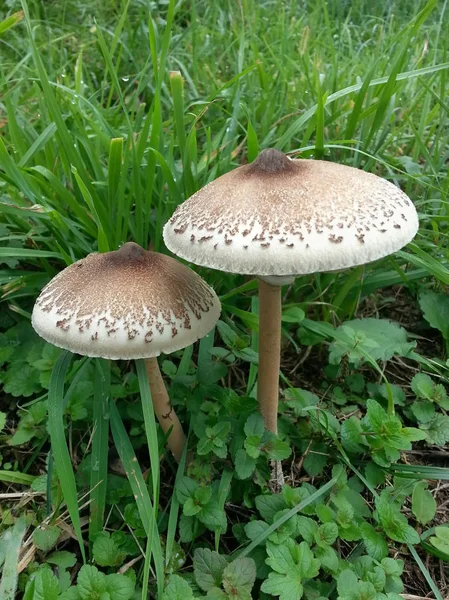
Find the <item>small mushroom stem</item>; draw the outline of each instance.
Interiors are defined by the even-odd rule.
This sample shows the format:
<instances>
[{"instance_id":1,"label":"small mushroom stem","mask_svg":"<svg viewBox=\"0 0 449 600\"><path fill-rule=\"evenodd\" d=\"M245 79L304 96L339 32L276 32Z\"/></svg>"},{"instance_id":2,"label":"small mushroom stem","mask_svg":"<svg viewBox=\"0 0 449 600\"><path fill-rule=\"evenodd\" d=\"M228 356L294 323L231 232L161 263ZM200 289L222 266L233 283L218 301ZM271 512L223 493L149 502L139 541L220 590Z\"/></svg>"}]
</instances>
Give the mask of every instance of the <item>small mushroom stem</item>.
<instances>
[{"instance_id":1,"label":"small mushroom stem","mask_svg":"<svg viewBox=\"0 0 449 600\"><path fill-rule=\"evenodd\" d=\"M172 453L175 459L179 462L186 442L186 439L182 427L173 407L171 406L170 399L163 380L159 367L158 362L156 358L145 359L145 366L149 382L151 392L154 411L164 433L167 433L171 429L167 442L168 446Z\"/></svg>"},{"instance_id":2,"label":"small mushroom stem","mask_svg":"<svg viewBox=\"0 0 449 600\"><path fill-rule=\"evenodd\" d=\"M281 335L281 287L269 284L259 278L259 360L257 393L260 412L264 418L265 428L269 431L277 433L277 423L279 392L280 355Z\"/></svg>"}]
</instances>

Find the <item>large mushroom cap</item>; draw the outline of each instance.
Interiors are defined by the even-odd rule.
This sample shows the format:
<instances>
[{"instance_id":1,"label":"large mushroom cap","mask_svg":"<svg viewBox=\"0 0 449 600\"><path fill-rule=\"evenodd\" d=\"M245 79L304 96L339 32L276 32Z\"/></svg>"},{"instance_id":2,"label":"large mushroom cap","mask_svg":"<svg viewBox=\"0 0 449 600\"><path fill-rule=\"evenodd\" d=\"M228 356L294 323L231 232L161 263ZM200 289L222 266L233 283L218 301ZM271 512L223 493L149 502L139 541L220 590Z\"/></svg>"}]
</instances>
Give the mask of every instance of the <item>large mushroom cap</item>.
<instances>
[{"instance_id":1,"label":"large mushroom cap","mask_svg":"<svg viewBox=\"0 0 449 600\"><path fill-rule=\"evenodd\" d=\"M158 253L145 251L135 243L126 243L117 251L100 254L91 254L68 267L51 280L42 291L33 309L32 324L37 333L46 340L58 346L86 356L115 359L150 358L186 347L205 335L212 329L219 317L221 306L216 294L196 273L173 258Z\"/></svg>"},{"instance_id":2,"label":"large mushroom cap","mask_svg":"<svg viewBox=\"0 0 449 600\"><path fill-rule=\"evenodd\" d=\"M416 234L418 227L417 213L411 200L396 186L377 176L357 169L325 161L309 160L291 160L278 150L270 149L262 152L252 164L239 167L205 186L179 207L164 228L164 239L168 248L179 256L196 264L230 272L266 276L283 276L336 270L373 261L396 251L408 243Z\"/></svg>"}]
</instances>

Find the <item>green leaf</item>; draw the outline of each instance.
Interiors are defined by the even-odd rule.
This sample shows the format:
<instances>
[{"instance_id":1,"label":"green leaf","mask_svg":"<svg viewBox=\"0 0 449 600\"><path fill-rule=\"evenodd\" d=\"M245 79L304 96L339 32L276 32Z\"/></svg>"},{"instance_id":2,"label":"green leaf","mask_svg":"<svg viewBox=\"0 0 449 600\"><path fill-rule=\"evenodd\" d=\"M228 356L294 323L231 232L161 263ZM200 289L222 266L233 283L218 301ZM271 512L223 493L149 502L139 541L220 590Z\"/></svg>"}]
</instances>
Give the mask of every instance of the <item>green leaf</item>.
<instances>
[{"instance_id":1,"label":"green leaf","mask_svg":"<svg viewBox=\"0 0 449 600\"><path fill-rule=\"evenodd\" d=\"M404 561L398 559L394 559L387 557L382 559L381 565L385 572L387 576L401 576L404 568Z\"/></svg>"},{"instance_id":2,"label":"green leaf","mask_svg":"<svg viewBox=\"0 0 449 600\"><path fill-rule=\"evenodd\" d=\"M235 455L235 468L238 479L246 479L252 475L256 466L257 462L255 458L253 458L247 454L246 450L240 448Z\"/></svg>"},{"instance_id":3,"label":"green leaf","mask_svg":"<svg viewBox=\"0 0 449 600\"><path fill-rule=\"evenodd\" d=\"M168 581L168 583L163 593L162 600L194 600L193 592L188 582L178 575L171 575Z\"/></svg>"},{"instance_id":4,"label":"green leaf","mask_svg":"<svg viewBox=\"0 0 449 600\"><path fill-rule=\"evenodd\" d=\"M247 454L253 459L257 459L261 453L261 444L262 438L258 435L252 435L247 437L243 444Z\"/></svg>"},{"instance_id":5,"label":"green leaf","mask_svg":"<svg viewBox=\"0 0 449 600\"><path fill-rule=\"evenodd\" d=\"M369 582L373 584L374 587L377 592L381 592L383 590L386 583L386 576L385 572L381 567L375 566L372 571L367 573L367 578Z\"/></svg>"},{"instance_id":6,"label":"green leaf","mask_svg":"<svg viewBox=\"0 0 449 600\"><path fill-rule=\"evenodd\" d=\"M289 574L282 574L271 572L266 580L262 583L261 590L266 593L275 596L279 596L280 600L300 600L303 595L303 587L301 583L301 574L297 568L292 570Z\"/></svg>"},{"instance_id":7,"label":"green leaf","mask_svg":"<svg viewBox=\"0 0 449 600\"><path fill-rule=\"evenodd\" d=\"M338 339L331 343L329 360L330 364L339 364L343 356L347 356L350 362L358 367L368 356L374 360L389 361L394 355L405 356L416 346L416 342L407 342L407 331L395 323L388 320L373 318L365 318L345 322L344 324L337 328Z\"/></svg>"},{"instance_id":8,"label":"green leaf","mask_svg":"<svg viewBox=\"0 0 449 600\"><path fill-rule=\"evenodd\" d=\"M244 432L247 437L253 436L257 436L262 437L265 430L264 426L263 417L259 413L255 413L251 415L246 421L244 427Z\"/></svg>"},{"instance_id":9,"label":"green leaf","mask_svg":"<svg viewBox=\"0 0 449 600\"><path fill-rule=\"evenodd\" d=\"M264 444L264 449L271 460L278 461L284 460L288 458L291 453L291 449L289 445L278 437L271 434L269 441Z\"/></svg>"},{"instance_id":10,"label":"green leaf","mask_svg":"<svg viewBox=\"0 0 449 600\"><path fill-rule=\"evenodd\" d=\"M28 397L41 390L41 386L39 380L39 372L27 363L25 362L18 361L11 364L11 365L7 370L4 379L4 388L5 392L15 397Z\"/></svg>"},{"instance_id":11,"label":"green leaf","mask_svg":"<svg viewBox=\"0 0 449 600\"><path fill-rule=\"evenodd\" d=\"M47 568L41 568L35 573L34 577L27 585L23 600L57 600L59 595L59 584L58 580L51 570Z\"/></svg>"},{"instance_id":12,"label":"green leaf","mask_svg":"<svg viewBox=\"0 0 449 600\"><path fill-rule=\"evenodd\" d=\"M258 520L249 521L249 522L245 524L244 529L247 536L251 541L256 539L267 530L269 526L266 522ZM259 545L263 546L265 545L265 541L261 541Z\"/></svg>"},{"instance_id":13,"label":"green leaf","mask_svg":"<svg viewBox=\"0 0 449 600\"><path fill-rule=\"evenodd\" d=\"M42 551L46 552L52 548L56 543L61 533L59 528L55 525L45 525L40 527L33 532L33 541L36 547Z\"/></svg>"},{"instance_id":14,"label":"green leaf","mask_svg":"<svg viewBox=\"0 0 449 600\"><path fill-rule=\"evenodd\" d=\"M433 381L429 375L422 373L418 373L411 379L410 386L416 396L423 399L432 400L434 392L434 385Z\"/></svg>"},{"instance_id":15,"label":"green leaf","mask_svg":"<svg viewBox=\"0 0 449 600\"><path fill-rule=\"evenodd\" d=\"M413 528L409 526L406 517L402 515L397 505L393 504L388 494L383 494L378 498L376 500L376 507L378 516L382 527L387 535L393 540L405 543L414 544L418 544L420 540L418 533Z\"/></svg>"},{"instance_id":16,"label":"green leaf","mask_svg":"<svg viewBox=\"0 0 449 600\"><path fill-rule=\"evenodd\" d=\"M6 420L7 416L6 413L0 411L0 432L3 430L6 424Z\"/></svg>"},{"instance_id":17,"label":"green leaf","mask_svg":"<svg viewBox=\"0 0 449 600\"><path fill-rule=\"evenodd\" d=\"M57 551L50 555L51 556L46 557L46 561L51 564L53 564L64 570L73 567L76 563L76 556L73 552L63 551Z\"/></svg>"},{"instance_id":18,"label":"green leaf","mask_svg":"<svg viewBox=\"0 0 449 600\"><path fill-rule=\"evenodd\" d=\"M365 522L360 525L360 529L367 553L370 556L374 559L380 561L388 555L388 545L383 535L375 530L370 524Z\"/></svg>"},{"instance_id":19,"label":"green leaf","mask_svg":"<svg viewBox=\"0 0 449 600\"><path fill-rule=\"evenodd\" d=\"M122 564L126 556L126 553L119 550L119 548L108 532L101 532L96 538L93 545L93 556L94 560L98 565L104 567L111 566L118 566Z\"/></svg>"},{"instance_id":20,"label":"green leaf","mask_svg":"<svg viewBox=\"0 0 449 600\"><path fill-rule=\"evenodd\" d=\"M449 297L445 294L435 292L430 290L420 292L419 297L419 303L424 315L424 317L431 326L432 327L439 330L443 334L444 339L449 340Z\"/></svg>"},{"instance_id":21,"label":"green leaf","mask_svg":"<svg viewBox=\"0 0 449 600\"><path fill-rule=\"evenodd\" d=\"M83 565L79 572L77 582L77 587L82 599L88 599L97 595L99 599L102 593L106 591L106 576L98 570L95 566L87 565Z\"/></svg>"},{"instance_id":22,"label":"green leaf","mask_svg":"<svg viewBox=\"0 0 449 600\"><path fill-rule=\"evenodd\" d=\"M443 526L436 526L435 529L435 536L430 537L430 541L434 547L443 552L449 554L449 527Z\"/></svg>"},{"instance_id":23,"label":"green leaf","mask_svg":"<svg viewBox=\"0 0 449 600\"><path fill-rule=\"evenodd\" d=\"M271 523L276 513L288 507L284 499L281 495L269 494L266 495L260 495L256 497L255 501L257 509L265 521Z\"/></svg>"},{"instance_id":24,"label":"green leaf","mask_svg":"<svg viewBox=\"0 0 449 600\"><path fill-rule=\"evenodd\" d=\"M328 522L330 523L325 523L319 526L318 530L315 536L315 540L318 545L332 545L336 540L338 536L338 526L336 523L332 523Z\"/></svg>"},{"instance_id":25,"label":"green leaf","mask_svg":"<svg viewBox=\"0 0 449 600\"><path fill-rule=\"evenodd\" d=\"M441 414L437 414L432 421L421 425L421 429L425 432L427 437L427 441L432 444L443 446L449 441L449 416Z\"/></svg>"},{"instance_id":26,"label":"green leaf","mask_svg":"<svg viewBox=\"0 0 449 600\"><path fill-rule=\"evenodd\" d=\"M345 597L351 594L358 584L358 579L356 575L353 571L349 569L345 569L338 575L337 580L337 588L339 596Z\"/></svg>"},{"instance_id":27,"label":"green leaf","mask_svg":"<svg viewBox=\"0 0 449 600\"><path fill-rule=\"evenodd\" d=\"M226 531L227 525L226 515L224 510L217 503L217 499L202 508L201 512L198 515L199 520L209 529L213 531L219 530L222 534Z\"/></svg>"},{"instance_id":28,"label":"green leaf","mask_svg":"<svg viewBox=\"0 0 449 600\"><path fill-rule=\"evenodd\" d=\"M435 407L433 403L426 400L416 401L411 405L411 410L413 414L419 423L429 423L435 416Z\"/></svg>"},{"instance_id":29,"label":"green leaf","mask_svg":"<svg viewBox=\"0 0 449 600\"><path fill-rule=\"evenodd\" d=\"M105 577L106 585L106 590L109 594L110 600L130 600L133 598L135 589L135 583L131 578L121 574L110 574Z\"/></svg>"},{"instance_id":30,"label":"green leaf","mask_svg":"<svg viewBox=\"0 0 449 600\"><path fill-rule=\"evenodd\" d=\"M223 572L228 564L228 562L225 557L220 555L218 552L212 551L206 548L195 549L193 562L194 572L196 582L201 589L206 592L213 587L220 587L222 582Z\"/></svg>"},{"instance_id":31,"label":"green leaf","mask_svg":"<svg viewBox=\"0 0 449 600\"><path fill-rule=\"evenodd\" d=\"M247 594L250 599L251 597L250 593L256 578L256 564L251 558L245 557L238 558L227 565L223 572L223 586L226 592L233 598L242 597L246 591Z\"/></svg>"},{"instance_id":32,"label":"green leaf","mask_svg":"<svg viewBox=\"0 0 449 600\"><path fill-rule=\"evenodd\" d=\"M302 515L299 515L296 520L297 532L308 544L312 544L318 531L318 526L317 522L309 518Z\"/></svg>"},{"instance_id":33,"label":"green leaf","mask_svg":"<svg viewBox=\"0 0 449 600\"><path fill-rule=\"evenodd\" d=\"M366 451L366 444L362 434L362 430L360 420L353 416L344 421L341 426L340 432L341 438L341 442L346 451L350 453L362 453Z\"/></svg>"},{"instance_id":34,"label":"green leaf","mask_svg":"<svg viewBox=\"0 0 449 600\"><path fill-rule=\"evenodd\" d=\"M186 476L182 476L179 480L176 485L176 493L178 501L183 504L190 498L194 498L194 495L199 486L197 482Z\"/></svg>"},{"instance_id":35,"label":"green leaf","mask_svg":"<svg viewBox=\"0 0 449 600\"><path fill-rule=\"evenodd\" d=\"M437 505L434 496L427 490L428 484L424 481L420 481L415 485L412 496L412 511L419 522L425 525L435 517Z\"/></svg>"},{"instance_id":36,"label":"green leaf","mask_svg":"<svg viewBox=\"0 0 449 600\"><path fill-rule=\"evenodd\" d=\"M201 512L202 508L200 504L193 498L188 498L184 504L183 507L183 514L189 517L192 517L196 515Z\"/></svg>"},{"instance_id":37,"label":"green leaf","mask_svg":"<svg viewBox=\"0 0 449 600\"><path fill-rule=\"evenodd\" d=\"M340 562L339 556L333 547L323 544L315 549L315 553L316 557L320 562L322 567L334 574L339 570Z\"/></svg>"}]
</instances>

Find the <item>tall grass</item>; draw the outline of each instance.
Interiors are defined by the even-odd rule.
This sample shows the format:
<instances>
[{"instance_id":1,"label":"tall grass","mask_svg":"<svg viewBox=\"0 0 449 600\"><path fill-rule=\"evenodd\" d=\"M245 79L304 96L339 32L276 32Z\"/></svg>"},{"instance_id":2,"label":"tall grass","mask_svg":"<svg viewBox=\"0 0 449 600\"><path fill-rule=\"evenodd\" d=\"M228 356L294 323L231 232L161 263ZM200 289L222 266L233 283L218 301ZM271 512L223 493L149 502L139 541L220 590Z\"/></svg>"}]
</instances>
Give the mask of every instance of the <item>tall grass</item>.
<instances>
[{"instance_id":1,"label":"tall grass","mask_svg":"<svg viewBox=\"0 0 449 600\"><path fill-rule=\"evenodd\" d=\"M367 0L335 1L234 0L155 3L106 0L94 3L23 0L21 6L13 2L11 12L23 10L23 14L12 18L0 6L0 54L0 283L3 302L17 319L28 317L32 302L43 285L62 268L90 252L112 250L129 239L164 252L160 231L177 204L209 181L241 163L253 160L260 149L273 146L301 157L324 158L376 172L400 185L414 200L420 213L421 230L414 244L396 256L364 269L297 279L292 296L306 306L326 296L326 308L314 307L328 320L353 315L360 297L384 286L400 283L412 287L418 278L433 277L448 284L448 70L447 1L373 3ZM163 582L163 555L155 529L157 514L158 479L153 479L153 505L140 471L132 468L136 458L117 410L111 405L111 430L119 454L128 472L153 553L159 593ZM92 448L99 470L91 475L96 509L91 525L92 535L102 528L105 490L101 483L105 467L108 427L105 420L107 373L98 367L96 395L103 400L95 414L97 424ZM224 309L253 329L253 343L257 341L257 304L240 292L252 290L252 283L242 285L240 277L203 271L209 282L223 295ZM69 469L64 485L72 514L77 515L75 483ZM174 503L167 549L168 556L173 543L177 507ZM70 460L61 438L56 463ZM56 412L51 423L60 433L62 412ZM251 366L248 392L256 379L256 367ZM55 374L55 385L61 393L63 382ZM63 357L58 364L61 371L67 366ZM72 525L80 532L78 518ZM147 554L146 582L150 568Z\"/></svg>"}]
</instances>

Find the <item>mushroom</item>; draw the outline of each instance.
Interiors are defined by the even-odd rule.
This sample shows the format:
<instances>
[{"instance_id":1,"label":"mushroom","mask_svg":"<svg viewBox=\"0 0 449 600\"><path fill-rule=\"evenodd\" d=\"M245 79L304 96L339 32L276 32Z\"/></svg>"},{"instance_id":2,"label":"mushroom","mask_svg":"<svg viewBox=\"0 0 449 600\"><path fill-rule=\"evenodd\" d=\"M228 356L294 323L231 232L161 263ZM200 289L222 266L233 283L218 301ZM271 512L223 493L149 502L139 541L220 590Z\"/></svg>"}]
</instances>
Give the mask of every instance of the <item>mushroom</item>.
<instances>
[{"instance_id":1,"label":"mushroom","mask_svg":"<svg viewBox=\"0 0 449 600\"><path fill-rule=\"evenodd\" d=\"M136 244L129 241L116 251L101 254L93 253L69 266L52 279L42 291L35 304L32 315L32 326L41 337L57 346L85 356L113 359L144 359L150 385L154 410L164 433L171 431L167 443L175 458L180 459L185 443L185 437L180 423L172 407L160 373L156 357L162 352L167 354L188 346L207 334L214 326L219 317L221 306L215 292L194 272L174 259L159 253L146 251Z\"/></svg>"},{"instance_id":2,"label":"mushroom","mask_svg":"<svg viewBox=\"0 0 449 600\"><path fill-rule=\"evenodd\" d=\"M281 285L293 282L297 275L338 270L370 262L397 251L413 238L418 228L418 217L413 203L399 188L384 179L358 169L318 160L292 160L276 149L267 149L251 164L239 167L211 182L178 207L163 231L165 244L174 253L192 263L234 273L256 275L259 280L260 307L258 402L267 429L276 433L279 389L281 318Z\"/></svg>"}]
</instances>

